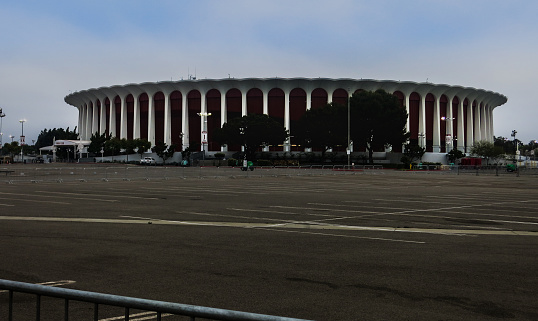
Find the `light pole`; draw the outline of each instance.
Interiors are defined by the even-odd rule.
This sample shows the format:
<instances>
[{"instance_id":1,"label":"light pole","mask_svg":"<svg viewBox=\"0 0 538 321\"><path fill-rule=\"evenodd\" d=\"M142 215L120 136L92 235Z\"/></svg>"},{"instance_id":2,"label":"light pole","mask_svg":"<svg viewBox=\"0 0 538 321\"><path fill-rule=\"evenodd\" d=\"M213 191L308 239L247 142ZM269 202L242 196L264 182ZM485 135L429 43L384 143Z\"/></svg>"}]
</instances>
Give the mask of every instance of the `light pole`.
<instances>
[{"instance_id":1,"label":"light pole","mask_svg":"<svg viewBox=\"0 0 538 321\"><path fill-rule=\"evenodd\" d=\"M425 134L423 133L418 133L419 145L421 147L425 147L424 144Z\"/></svg>"},{"instance_id":2,"label":"light pole","mask_svg":"<svg viewBox=\"0 0 538 321\"><path fill-rule=\"evenodd\" d=\"M449 152L448 145L451 145L453 140L451 134L452 134L453 120L455 120L455 118L451 117L446 117L444 116L440 118L442 119L440 120L448 122L446 123L450 122L449 129L451 130L445 130L445 132L449 132L450 133L446 133L445 144L445 152L447 153Z\"/></svg>"},{"instance_id":3,"label":"light pole","mask_svg":"<svg viewBox=\"0 0 538 321\"><path fill-rule=\"evenodd\" d=\"M204 152L203 157L204 160L205 158L205 152L206 152L205 148L205 144L209 143L208 142L207 127L207 117L212 115L210 114L212 113L205 112L201 112L196 114L202 117L203 122L202 135L202 151Z\"/></svg>"},{"instance_id":4,"label":"light pole","mask_svg":"<svg viewBox=\"0 0 538 321\"><path fill-rule=\"evenodd\" d=\"M3 119L6 115L3 112L2 108L0 108L0 149L3 144L3 138L2 127Z\"/></svg>"},{"instance_id":5,"label":"light pole","mask_svg":"<svg viewBox=\"0 0 538 321\"><path fill-rule=\"evenodd\" d=\"M20 138L21 152L21 160L23 164L24 162L24 158L23 149L25 144L24 127L24 122L26 122L25 118L18 121L21 123L21 134Z\"/></svg>"},{"instance_id":6,"label":"light pole","mask_svg":"<svg viewBox=\"0 0 538 321\"><path fill-rule=\"evenodd\" d=\"M346 153L347 151L347 163L349 169L350 163L351 146L350 131L350 88L348 88L347 107L347 148Z\"/></svg>"},{"instance_id":7,"label":"light pole","mask_svg":"<svg viewBox=\"0 0 538 321\"><path fill-rule=\"evenodd\" d=\"M519 152L518 145L516 139L517 130L513 130L511 134L511 135L513 138L513 142L515 146L516 150L515 152L516 154L516 166L518 165L519 161Z\"/></svg>"},{"instance_id":8,"label":"light pole","mask_svg":"<svg viewBox=\"0 0 538 321\"><path fill-rule=\"evenodd\" d=\"M12 143L14 139L14 135L9 135L10 139L11 137L11 141Z\"/></svg>"}]
</instances>

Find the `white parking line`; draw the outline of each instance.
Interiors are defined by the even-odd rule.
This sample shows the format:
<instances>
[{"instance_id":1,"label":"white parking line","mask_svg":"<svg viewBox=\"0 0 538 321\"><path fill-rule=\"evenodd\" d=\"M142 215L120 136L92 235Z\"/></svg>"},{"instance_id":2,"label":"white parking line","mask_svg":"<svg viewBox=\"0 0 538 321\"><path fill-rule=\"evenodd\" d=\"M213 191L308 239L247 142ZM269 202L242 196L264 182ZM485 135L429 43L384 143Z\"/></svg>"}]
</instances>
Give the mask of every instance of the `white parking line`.
<instances>
[{"instance_id":1,"label":"white parking line","mask_svg":"<svg viewBox=\"0 0 538 321\"><path fill-rule=\"evenodd\" d=\"M141 313L130 314L129 316L129 320L135 321L139 321L157 319L157 313L155 312L143 312ZM121 315L123 316L114 317L103 319L99 319L99 321L105 321L124 320L125 316ZM161 317L165 317L172 316L172 314L161 314Z\"/></svg>"},{"instance_id":2,"label":"white parking line","mask_svg":"<svg viewBox=\"0 0 538 321\"><path fill-rule=\"evenodd\" d=\"M51 281L39 283L35 283L35 284L40 285L50 286L53 287L57 287L71 284L76 283L76 281L70 280L61 280L59 281ZM8 290L1 290L0 293L4 293L9 292Z\"/></svg>"},{"instance_id":3,"label":"white parking line","mask_svg":"<svg viewBox=\"0 0 538 321\"><path fill-rule=\"evenodd\" d=\"M286 212L278 211L262 210L254 209L250 209L230 208L225 208L228 210L238 211L253 212L270 213L277 214L296 215L305 215L314 216L329 217L333 217L333 215L321 214L301 213Z\"/></svg>"},{"instance_id":4,"label":"white parking line","mask_svg":"<svg viewBox=\"0 0 538 321\"><path fill-rule=\"evenodd\" d=\"M138 199L155 200L159 200L159 198L155 197L145 197L137 196L117 195L105 194L77 193L63 192L43 191L36 191L34 192L39 193L56 194L67 195L88 196L97 197L104 197L127 198Z\"/></svg>"},{"instance_id":5,"label":"white parking line","mask_svg":"<svg viewBox=\"0 0 538 321\"><path fill-rule=\"evenodd\" d=\"M0 199L5 199L13 201L22 201L26 203L28 202L39 203L62 204L60 205L68 205L72 204L67 202L53 201L37 200L29 198L25 199L18 199L9 197L0 197Z\"/></svg>"}]
</instances>

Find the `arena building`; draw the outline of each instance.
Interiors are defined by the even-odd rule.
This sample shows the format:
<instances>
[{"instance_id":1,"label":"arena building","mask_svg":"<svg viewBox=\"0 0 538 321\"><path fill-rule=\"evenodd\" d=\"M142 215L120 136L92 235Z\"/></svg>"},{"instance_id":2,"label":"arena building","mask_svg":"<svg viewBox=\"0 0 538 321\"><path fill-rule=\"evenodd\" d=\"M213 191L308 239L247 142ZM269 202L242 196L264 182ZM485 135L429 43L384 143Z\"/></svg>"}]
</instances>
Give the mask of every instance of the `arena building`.
<instances>
[{"instance_id":1,"label":"arena building","mask_svg":"<svg viewBox=\"0 0 538 321\"><path fill-rule=\"evenodd\" d=\"M410 140L424 147L428 153L445 153L454 147L468 154L473 142L482 140L493 141L493 110L507 101L505 95L480 89L439 84L398 81L363 80L354 79L300 78L256 78L240 79L229 78L214 80L207 79L201 80L195 79L111 86L85 90L73 93L65 97L65 101L79 110L78 128L81 140L89 140L93 133L111 133L116 137L129 139L144 138L154 144L159 141L174 145L181 150L196 142L201 144L204 151L232 151L239 146L221 146L212 139L212 132L229 119L249 114L266 114L282 123L290 131L291 139L278 146L270 146L269 151L305 151L303 147L294 145L293 138L294 125L308 109L321 108L331 102L347 104L347 99L352 93L362 90L372 91L382 89L396 96L408 113L407 129L411 134ZM393 151L401 151L401 146L394 146Z\"/></svg>"}]
</instances>

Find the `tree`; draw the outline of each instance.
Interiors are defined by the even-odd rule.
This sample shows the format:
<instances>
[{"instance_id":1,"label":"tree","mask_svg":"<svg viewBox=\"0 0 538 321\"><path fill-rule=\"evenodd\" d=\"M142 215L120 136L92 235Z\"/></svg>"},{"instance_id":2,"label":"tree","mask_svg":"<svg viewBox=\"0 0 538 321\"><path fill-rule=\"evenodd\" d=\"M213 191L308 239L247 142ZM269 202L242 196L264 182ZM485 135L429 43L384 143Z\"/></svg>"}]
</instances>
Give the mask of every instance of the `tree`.
<instances>
[{"instance_id":1,"label":"tree","mask_svg":"<svg viewBox=\"0 0 538 321\"><path fill-rule=\"evenodd\" d=\"M381 89L374 92L366 91L361 91L354 94L351 98L350 104L351 114L351 136L355 144L365 144L369 155L369 162L373 164L373 152L376 146L384 146L388 144L395 146L403 144L408 138L409 134L406 130L407 119L408 115L405 109L401 107L397 98Z\"/></svg>"},{"instance_id":2,"label":"tree","mask_svg":"<svg viewBox=\"0 0 538 321\"><path fill-rule=\"evenodd\" d=\"M458 159L462 158L466 155L463 152L457 149L452 149L451 151L447 153L448 158L450 163L456 163Z\"/></svg>"},{"instance_id":3,"label":"tree","mask_svg":"<svg viewBox=\"0 0 538 321\"><path fill-rule=\"evenodd\" d=\"M38 136L37 140L35 144L36 149L40 149L39 148L53 145L54 139L59 140L78 140L78 135L76 132L76 126L73 131L69 131L69 127L66 129L60 128L56 128L47 130L47 129L42 130Z\"/></svg>"},{"instance_id":4,"label":"tree","mask_svg":"<svg viewBox=\"0 0 538 321\"><path fill-rule=\"evenodd\" d=\"M145 152L151 148L151 142L150 142L145 139L137 138L133 140L133 143L134 149L137 149L137 153L142 157L142 156Z\"/></svg>"},{"instance_id":5,"label":"tree","mask_svg":"<svg viewBox=\"0 0 538 321\"><path fill-rule=\"evenodd\" d=\"M405 164L406 168L407 167L415 161L421 159L425 152L425 148L418 146L420 145L414 144L406 144L404 150L404 154L401 159L401 162Z\"/></svg>"},{"instance_id":6,"label":"tree","mask_svg":"<svg viewBox=\"0 0 538 321\"><path fill-rule=\"evenodd\" d=\"M286 140L289 136L288 132L283 125L266 115L254 114L232 119L223 125L222 128L216 130L214 134L215 140L221 144L236 144L245 146L245 152L248 159L254 160L256 151L261 147L280 144Z\"/></svg>"},{"instance_id":7,"label":"tree","mask_svg":"<svg viewBox=\"0 0 538 321\"><path fill-rule=\"evenodd\" d=\"M161 158L163 159L163 164L168 158L172 157L175 151L175 145L173 145L173 144L169 146L160 140L151 150L155 153Z\"/></svg>"},{"instance_id":8,"label":"tree","mask_svg":"<svg viewBox=\"0 0 538 321\"><path fill-rule=\"evenodd\" d=\"M347 127L341 125L347 123L347 107L332 103L320 108L307 110L303 115L297 124L297 128L292 129L296 140L305 147L322 149L322 159L324 159L327 150L340 146L347 146Z\"/></svg>"},{"instance_id":9,"label":"tree","mask_svg":"<svg viewBox=\"0 0 538 321\"><path fill-rule=\"evenodd\" d=\"M114 156L119 154L121 150L122 147L120 139L116 137L113 137L105 142L104 148L106 152L110 155Z\"/></svg>"},{"instance_id":10,"label":"tree","mask_svg":"<svg viewBox=\"0 0 538 321\"><path fill-rule=\"evenodd\" d=\"M470 151L472 155L478 156L486 159L486 165L489 165L489 159L496 159L503 155L504 151L502 147L494 145L495 144L487 141L483 140L481 141L475 141Z\"/></svg>"},{"instance_id":11,"label":"tree","mask_svg":"<svg viewBox=\"0 0 538 321\"><path fill-rule=\"evenodd\" d=\"M98 134L97 132L93 134L92 135L90 139L90 144L88 148L88 152L91 153L96 154L101 153L101 149L105 149L104 148L106 141L110 139L111 134L106 135L108 134L102 133L104 134Z\"/></svg>"},{"instance_id":12,"label":"tree","mask_svg":"<svg viewBox=\"0 0 538 321\"><path fill-rule=\"evenodd\" d=\"M6 154L9 154L12 158L14 155L18 155L21 151L21 147L17 141L14 141L10 143L5 143L2 149L2 152Z\"/></svg>"}]
</instances>

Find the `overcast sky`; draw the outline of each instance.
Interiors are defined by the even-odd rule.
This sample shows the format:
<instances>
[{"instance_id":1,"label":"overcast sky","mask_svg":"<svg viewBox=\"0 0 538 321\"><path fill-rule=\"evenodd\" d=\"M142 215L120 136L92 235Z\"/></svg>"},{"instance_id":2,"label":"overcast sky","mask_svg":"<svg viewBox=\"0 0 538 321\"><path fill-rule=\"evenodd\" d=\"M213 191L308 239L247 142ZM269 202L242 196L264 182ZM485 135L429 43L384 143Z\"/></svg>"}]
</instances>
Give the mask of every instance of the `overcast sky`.
<instances>
[{"instance_id":1,"label":"overcast sky","mask_svg":"<svg viewBox=\"0 0 538 321\"><path fill-rule=\"evenodd\" d=\"M507 103L494 110L495 135L509 137L513 128L518 131L517 137L526 143L538 138L538 101L533 95L538 85L538 0L412 0L334 0L328 1L306 0L156 0L150 1L128 0L49 1L3 0L0 4L0 106L6 115L3 119L3 143L10 141L9 135L21 136L20 119L26 119L24 130L27 144L36 139L42 129L76 127L78 110L64 102L64 97L72 92L98 87L133 83L178 80L196 72L197 78L292 77L360 78L425 82L473 87L501 93L509 98Z\"/></svg>"}]
</instances>

